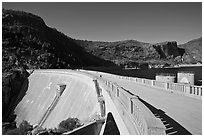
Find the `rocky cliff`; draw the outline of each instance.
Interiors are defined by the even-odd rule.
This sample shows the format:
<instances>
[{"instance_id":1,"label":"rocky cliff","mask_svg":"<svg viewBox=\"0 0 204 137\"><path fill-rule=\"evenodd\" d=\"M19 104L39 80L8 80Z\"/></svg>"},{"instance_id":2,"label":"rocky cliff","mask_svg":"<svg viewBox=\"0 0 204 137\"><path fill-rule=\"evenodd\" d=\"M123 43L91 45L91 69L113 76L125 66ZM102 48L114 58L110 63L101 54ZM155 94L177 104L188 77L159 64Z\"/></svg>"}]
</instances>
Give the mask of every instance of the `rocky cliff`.
<instances>
[{"instance_id":1,"label":"rocky cliff","mask_svg":"<svg viewBox=\"0 0 204 137\"><path fill-rule=\"evenodd\" d=\"M14 114L13 116L13 111L15 107L25 94L25 93L27 89L28 83L28 78L29 74L24 68L20 68L18 69L11 69L10 71L3 73L2 78L2 121L5 122L9 122L14 120L15 116Z\"/></svg>"},{"instance_id":2,"label":"rocky cliff","mask_svg":"<svg viewBox=\"0 0 204 137\"><path fill-rule=\"evenodd\" d=\"M177 42L173 41L174 42L165 42L154 44L153 46L160 55L160 58L163 58L176 57L180 55L177 45Z\"/></svg>"},{"instance_id":3,"label":"rocky cliff","mask_svg":"<svg viewBox=\"0 0 204 137\"><path fill-rule=\"evenodd\" d=\"M183 44L177 46L184 49L185 49L185 54L183 55L184 63L192 64L193 63L202 63L202 36L201 38L195 39Z\"/></svg>"},{"instance_id":4,"label":"rocky cliff","mask_svg":"<svg viewBox=\"0 0 204 137\"><path fill-rule=\"evenodd\" d=\"M77 43L85 48L89 53L94 54L94 55L104 59L113 61L115 64L125 67L123 66L134 67L139 67L145 65L143 64L148 64L153 66L158 65L163 65L168 64L173 66L174 65L180 63L182 63L182 59L184 52L185 54L185 49L181 48L177 46L177 42L173 41L164 42L153 44L141 42L133 40L120 41L116 42L104 42L84 41L78 40Z\"/></svg>"}]
</instances>

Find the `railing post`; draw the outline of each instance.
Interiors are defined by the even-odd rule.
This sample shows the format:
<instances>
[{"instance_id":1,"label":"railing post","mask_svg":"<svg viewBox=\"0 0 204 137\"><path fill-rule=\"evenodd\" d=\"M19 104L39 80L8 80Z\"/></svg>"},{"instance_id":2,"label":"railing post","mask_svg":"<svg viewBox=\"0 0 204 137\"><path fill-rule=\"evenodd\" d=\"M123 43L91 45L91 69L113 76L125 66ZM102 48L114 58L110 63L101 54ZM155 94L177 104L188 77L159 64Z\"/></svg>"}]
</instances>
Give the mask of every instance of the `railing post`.
<instances>
[{"instance_id":1,"label":"railing post","mask_svg":"<svg viewBox=\"0 0 204 137\"><path fill-rule=\"evenodd\" d=\"M155 86L155 80L152 80L152 85Z\"/></svg>"},{"instance_id":2,"label":"railing post","mask_svg":"<svg viewBox=\"0 0 204 137\"><path fill-rule=\"evenodd\" d=\"M200 89L200 96L202 96L202 86Z\"/></svg>"},{"instance_id":3,"label":"railing post","mask_svg":"<svg viewBox=\"0 0 204 137\"><path fill-rule=\"evenodd\" d=\"M101 88L99 86L97 79L94 79L93 81L96 89L97 97L98 101L100 105L101 115L101 117L105 117L106 113L106 112L105 108L106 110L105 105L105 101L103 97Z\"/></svg>"},{"instance_id":4,"label":"railing post","mask_svg":"<svg viewBox=\"0 0 204 137\"><path fill-rule=\"evenodd\" d=\"M184 86L186 85L181 85L182 87L182 92L185 93L186 92Z\"/></svg>"},{"instance_id":5,"label":"railing post","mask_svg":"<svg viewBox=\"0 0 204 137\"><path fill-rule=\"evenodd\" d=\"M193 94L193 88L194 87L190 86L190 94Z\"/></svg>"},{"instance_id":6,"label":"railing post","mask_svg":"<svg viewBox=\"0 0 204 137\"><path fill-rule=\"evenodd\" d=\"M119 96L119 88L117 86L116 90L116 94L118 98Z\"/></svg>"},{"instance_id":7,"label":"railing post","mask_svg":"<svg viewBox=\"0 0 204 137\"><path fill-rule=\"evenodd\" d=\"M145 84L145 79L142 79L142 83Z\"/></svg>"},{"instance_id":8,"label":"railing post","mask_svg":"<svg viewBox=\"0 0 204 137\"><path fill-rule=\"evenodd\" d=\"M105 108L106 110L105 105L105 101L103 97L101 96L102 97L98 97L98 101L100 105L101 115L101 117L105 117L106 113L106 112Z\"/></svg>"},{"instance_id":9,"label":"railing post","mask_svg":"<svg viewBox=\"0 0 204 137\"><path fill-rule=\"evenodd\" d=\"M153 86L153 80L151 80L151 86Z\"/></svg>"},{"instance_id":10,"label":"railing post","mask_svg":"<svg viewBox=\"0 0 204 137\"><path fill-rule=\"evenodd\" d=\"M185 85L185 88L186 94L191 94L191 89L190 85Z\"/></svg>"},{"instance_id":11,"label":"railing post","mask_svg":"<svg viewBox=\"0 0 204 137\"><path fill-rule=\"evenodd\" d=\"M196 87L196 95L200 96L199 95L199 87Z\"/></svg>"},{"instance_id":12,"label":"railing post","mask_svg":"<svg viewBox=\"0 0 204 137\"><path fill-rule=\"evenodd\" d=\"M195 93L195 88L196 87L192 86L193 92L194 95Z\"/></svg>"},{"instance_id":13,"label":"railing post","mask_svg":"<svg viewBox=\"0 0 204 137\"><path fill-rule=\"evenodd\" d=\"M165 85L165 89L168 89L169 87L169 83L166 83Z\"/></svg>"},{"instance_id":14,"label":"railing post","mask_svg":"<svg viewBox=\"0 0 204 137\"><path fill-rule=\"evenodd\" d=\"M97 80L95 80L97 79L93 80L96 90L98 98L99 97L102 95L101 90L99 87Z\"/></svg>"}]
</instances>

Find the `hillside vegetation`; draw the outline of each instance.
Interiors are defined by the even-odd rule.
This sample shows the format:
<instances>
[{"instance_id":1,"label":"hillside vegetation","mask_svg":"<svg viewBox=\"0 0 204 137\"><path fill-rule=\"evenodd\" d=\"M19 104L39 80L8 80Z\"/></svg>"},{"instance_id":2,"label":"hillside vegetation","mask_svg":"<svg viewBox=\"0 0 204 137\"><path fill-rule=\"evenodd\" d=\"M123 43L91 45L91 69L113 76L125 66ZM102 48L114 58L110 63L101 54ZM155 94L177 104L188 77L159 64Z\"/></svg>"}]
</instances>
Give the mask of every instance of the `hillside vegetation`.
<instances>
[{"instance_id":1,"label":"hillside vegetation","mask_svg":"<svg viewBox=\"0 0 204 137\"><path fill-rule=\"evenodd\" d=\"M184 44L179 45L177 45L181 48L185 49L185 53L183 57L185 62L192 63L202 63L202 36L201 38L195 39L188 42Z\"/></svg>"},{"instance_id":2,"label":"hillside vegetation","mask_svg":"<svg viewBox=\"0 0 204 137\"><path fill-rule=\"evenodd\" d=\"M98 66L102 65L109 66L114 64L107 61L105 61L86 52L81 46L77 45L73 39L68 37L62 33L53 28L48 27L41 18L35 15L28 13L20 11L6 10L3 9L2 16L2 31L3 35L2 42L2 55L3 71L9 70L14 66L23 66L31 69L32 68L74 68L86 66Z\"/></svg>"},{"instance_id":3,"label":"hillside vegetation","mask_svg":"<svg viewBox=\"0 0 204 137\"><path fill-rule=\"evenodd\" d=\"M198 43L200 43L197 47L197 45L189 50L183 46L178 46L176 41L170 41L152 44L148 43L141 42L133 40L120 41L116 42L107 42L87 41L77 40L77 43L83 47L90 53L106 60L110 60L119 66L126 67L124 66L131 67L137 67L141 68L142 64L147 64L153 67L169 65L167 66L173 66L179 64L192 64L201 63L202 61L201 54L202 42L200 41L194 40ZM200 52L196 52L197 50L198 48ZM194 56L194 58L191 57ZM196 53L198 54L193 54Z\"/></svg>"},{"instance_id":4,"label":"hillside vegetation","mask_svg":"<svg viewBox=\"0 0 204 137\"><path fill-rule=\"evenodd\" d=\"M114 65L122 66L137 67L145 63L153 66L156 65L163 65L167 64L172 65L186 63L202 63L202 39L197 39L182 45L177 46L175 41L152 44L131 40L112 42L87 41L81 40L76 40L69 37L53 28L48 27L40 17L32 14L21 11L7 10L3 9L2 16L2 55L3 71L9 70L14 66L23 66L27 68L78 68L90 66L116 66Z\"/></svg>"}]
</instances>

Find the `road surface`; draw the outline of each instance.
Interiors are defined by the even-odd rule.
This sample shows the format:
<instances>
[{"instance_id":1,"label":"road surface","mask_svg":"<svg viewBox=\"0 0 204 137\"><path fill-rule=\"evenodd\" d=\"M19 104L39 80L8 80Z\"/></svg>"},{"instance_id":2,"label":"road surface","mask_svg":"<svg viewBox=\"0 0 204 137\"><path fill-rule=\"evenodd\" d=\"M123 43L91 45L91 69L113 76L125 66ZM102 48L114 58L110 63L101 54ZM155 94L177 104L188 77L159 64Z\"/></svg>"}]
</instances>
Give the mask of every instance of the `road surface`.
<instances>
[{"instance_id":1,"label":"road surface","mask_svg":"<svg viewBox=\"0 0 204 137\"><path fill-rule=\"evenodd\" d=\"M193 134L200 135L202 134L202 100L197 99L178 94L174 93L172 93L164 89L157 88L150 86L144 86L146 85L135 83L137 82L129 81L125 80L114 77L113 76L103 75L103 78L107 79L110 81L115 82L126 89L138 96L142 99L158 109L160 109L165 112L165 114L172 118L186 129L191 133Z\"/></svg>"}]
</instances>

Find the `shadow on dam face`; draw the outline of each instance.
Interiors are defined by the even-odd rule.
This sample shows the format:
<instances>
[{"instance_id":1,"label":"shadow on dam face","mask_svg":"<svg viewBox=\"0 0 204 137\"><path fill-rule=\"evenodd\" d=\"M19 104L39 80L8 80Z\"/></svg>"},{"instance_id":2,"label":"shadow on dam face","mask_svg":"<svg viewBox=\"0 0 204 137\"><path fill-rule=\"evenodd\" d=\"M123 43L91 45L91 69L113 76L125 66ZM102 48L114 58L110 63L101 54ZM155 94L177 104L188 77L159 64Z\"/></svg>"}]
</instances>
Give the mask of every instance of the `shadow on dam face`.
<instances>
[{"instance_id":1,"label":"shadow on dam face","mask_svg":"<svg viewBox=\"0 0 204 137\"><path fill-rule=\"evenodd\" d=\"M150 111L156 116L154 117L160 118L163 124L165 125L166 129L166 134L171 135L193 135L181 125L173 119L167 115L166 116L165 112L160 109L158 109L148 103L139 97L138 98L139 100L150 109Z\"/></svg>"}]
</instances>

